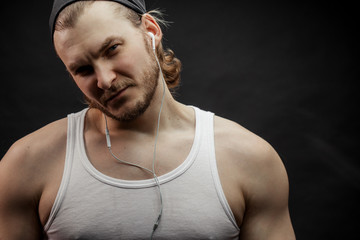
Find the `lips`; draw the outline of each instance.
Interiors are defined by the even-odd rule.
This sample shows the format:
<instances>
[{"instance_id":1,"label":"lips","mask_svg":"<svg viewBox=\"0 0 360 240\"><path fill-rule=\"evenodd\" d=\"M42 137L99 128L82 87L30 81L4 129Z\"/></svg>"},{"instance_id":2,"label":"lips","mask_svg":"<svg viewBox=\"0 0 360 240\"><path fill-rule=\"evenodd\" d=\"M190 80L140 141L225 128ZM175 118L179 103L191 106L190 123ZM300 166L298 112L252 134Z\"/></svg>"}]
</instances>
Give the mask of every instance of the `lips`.
<instances>
[{"instance_id":1,"label":"lips","mask_svg":"<svg viewBox=\"0 0 360 240\"><path fill-rule=\"evenodd\" d=\"M127 86L123 88L118 91L110 96L110 97L107 98L105 102L106 105L117 97L121 95L129 86Z\"/></svg>"}]
</instances>

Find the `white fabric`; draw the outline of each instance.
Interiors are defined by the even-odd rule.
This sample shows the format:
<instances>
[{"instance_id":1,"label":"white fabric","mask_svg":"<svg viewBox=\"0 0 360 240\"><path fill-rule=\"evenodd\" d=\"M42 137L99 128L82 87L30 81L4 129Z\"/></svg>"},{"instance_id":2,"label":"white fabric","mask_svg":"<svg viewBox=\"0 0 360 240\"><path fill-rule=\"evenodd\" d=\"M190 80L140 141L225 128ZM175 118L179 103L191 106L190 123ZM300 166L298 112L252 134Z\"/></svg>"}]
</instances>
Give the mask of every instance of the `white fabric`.
<instances>
[{"instance_id":1,"label":"white fabric","mask_svg":"<svg viewBox=\"0 0 360 240\"><path fill-rule=\"evenodd\" d=\"M159 210L158 190L153 179L136 181L129 181L112 178L101 173L91 164L86 155L83 136L84 120L87 109L68 116L68 130L67 151L63 179L48 221L44 228L47 238L51 240L60 239L99 239L103 240L112 239L149 239ZM240 229L238 227L223 192L217 171L214 145L213 114L194 107L196 115L196 128L194 140L191 150L184 162L178 167L172 171L159 177L163 199L164 209L160 224L154 235L154 239L238 239Z\"/></svg>"}]
</instances>

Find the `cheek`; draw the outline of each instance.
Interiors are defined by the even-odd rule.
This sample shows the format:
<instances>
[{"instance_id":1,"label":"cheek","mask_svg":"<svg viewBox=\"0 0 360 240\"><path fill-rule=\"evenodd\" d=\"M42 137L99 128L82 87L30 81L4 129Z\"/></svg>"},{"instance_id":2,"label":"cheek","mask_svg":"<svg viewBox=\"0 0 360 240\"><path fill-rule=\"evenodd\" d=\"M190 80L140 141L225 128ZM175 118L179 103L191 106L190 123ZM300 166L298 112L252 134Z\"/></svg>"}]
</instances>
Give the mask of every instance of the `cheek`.
<instances>
[{"instance_id":1,"label":"cheek","mask_svg":"<svg viewBox=\"0 0 360 240\"><path fill-rule=\"evenodd\" d=\"M134 74L134 72L136 69L137 65L139 62L135 54L127 54L120 57L119 58L115 63L116 65L115 67L120 70L120 72L128 73L126 75L130 74L130 75Z\"/></svg>"},{"instance_id":2,"label":"cheek","mask_svg":"<svg viewBox=\"0 0 360 240\"><path fill-rule=\"evenodd\" d=\"M88 82L74 78L73 78L75 83L82 92L85 92L86 90L89 86L90 85L89 82Z\"/></svg>"},{"instance_id":3,"label":"cheek","mask_svg":"<svg viewBox=\"0 0 360 240\"><path fill-rule=\"evenodd\" d=\"M97 87L97 83L95 80L91 79L84 79L86 80L80 79L82 80L74 80L76 84L83 94L90 98L96 98L100 97L102 93L101 91L102 90Z\"/></svg>"},{"instance_id":4,"label":"cheek","mask_svg":"<svg viewBox=\"0 0 360 240\"><path fill-rule=\"evenodd\" d=\"M149 59L149 57L147 52L143 47L137 46L139 47L134 47L130 50L123 54L119 58L117 62L118 66L119 69L120 67L123 71L128 72L132 74L141 74L143 67L147 65L146 64Z\"/></svg>"}]
</instances>

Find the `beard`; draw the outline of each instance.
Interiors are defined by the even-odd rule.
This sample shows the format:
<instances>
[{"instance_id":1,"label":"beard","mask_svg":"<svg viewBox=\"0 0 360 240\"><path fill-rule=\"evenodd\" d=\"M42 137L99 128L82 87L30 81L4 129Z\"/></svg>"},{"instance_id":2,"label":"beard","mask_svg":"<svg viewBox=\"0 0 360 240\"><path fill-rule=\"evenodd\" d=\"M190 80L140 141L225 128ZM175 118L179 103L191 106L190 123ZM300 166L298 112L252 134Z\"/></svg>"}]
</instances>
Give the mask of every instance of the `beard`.
<instances>
[{"instance_id":1,"label":"beard","mask_svg":"<svg viewBox=\"0 0 360 240\"><path fill-rule=\"evenodd\" d=\"M148 43L144 37L144 39L146 48L149 58L148 64L144 68L142 73L141 73L137 82L143 84L143 90L142 97L135 102L134 106L128 107L123 106L126 100L126 98L121 100L115 104L117 106L121 106L125 109L118 114L113 113L106 108L106 104L107 100L114 94L115 94L125 87L129 87L130 88L136 86L133 79L127 78L123 78L122 80L116 81L113 84L108 90L105 90L104 94L100 97L99 102L89 98L85 95L85 99L89 105L90 108L94 108L98 109L111 118L122 122L126 122L133 121L144 113L152 102L156 89L158 85L159 71L160 70L155 57Z\"/></svg>"}]
</instances>

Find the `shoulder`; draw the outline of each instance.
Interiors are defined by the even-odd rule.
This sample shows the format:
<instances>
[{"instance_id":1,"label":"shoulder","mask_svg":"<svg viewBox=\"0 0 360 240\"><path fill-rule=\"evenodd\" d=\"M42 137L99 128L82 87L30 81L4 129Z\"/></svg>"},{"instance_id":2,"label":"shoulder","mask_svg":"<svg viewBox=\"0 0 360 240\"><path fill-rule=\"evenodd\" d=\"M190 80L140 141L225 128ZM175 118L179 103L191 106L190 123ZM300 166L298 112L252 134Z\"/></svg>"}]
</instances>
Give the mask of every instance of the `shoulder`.
<instances>
[{"instance_id":1,"label":"shoulder","mask_svg":"<svg viewBox=\"0 0 360 240\"><path fill-rule=\"evenodd\" d=\"M237 176L236 180L238 180L244 194L248 197L260 193L267 193L267 188L269 183L276 183L282 190L287 191L287 175L283 164L279 156L272 146L268 142L235 122L216 116L214 122L214 128L216 152L218 165L228 173Z\"/></svg>"},{"instance_id":2,"label":"shoulder","mask_svg":"<svg viewBox=\"0 0 360 240\"><path fill-rule=\"evenodd\" d=\"M57 151L59 144L66 142L67 130L67 118L63 118L47 125L31 133L20 139L14 143L6 154L3 160L7 160L9 158L19 159L30 160L42 159L44 155L50 152Z\"/></svg>"},{"instance_id":3,"label":"shoulder","mask_svg":"<svg viewBox=\"0 0 360 240\"><path fill-rule=\"evenodd\" d=\"M40 179L45 179L51 171L49 171L58 159L63 156L66 148L67 128L67 119L66 118L53 122L34 132L20 139L13 144L0 162L0 175L2 181L11 181L18 182L26 181L28 186L35 185L39 187L44 182Z\"/></svg>"},{"instance_id":4,"label":"shoulder","mask_svg":"<svg viewBox=\"0 0 360 240\"><path fill-rule=\"evenodd\" d=\"M240 161L239 157L246 160L254 163L258 162L271 161L275 159L273 158L278 158L277 154L271 145L266 141L257 135L248 130L237 123L227 119L215 116L214 123L214 128L215 140L217 145L221 151L225 153L230 155L234 155L234 161Z\"/></svg>"}]
</instances>

